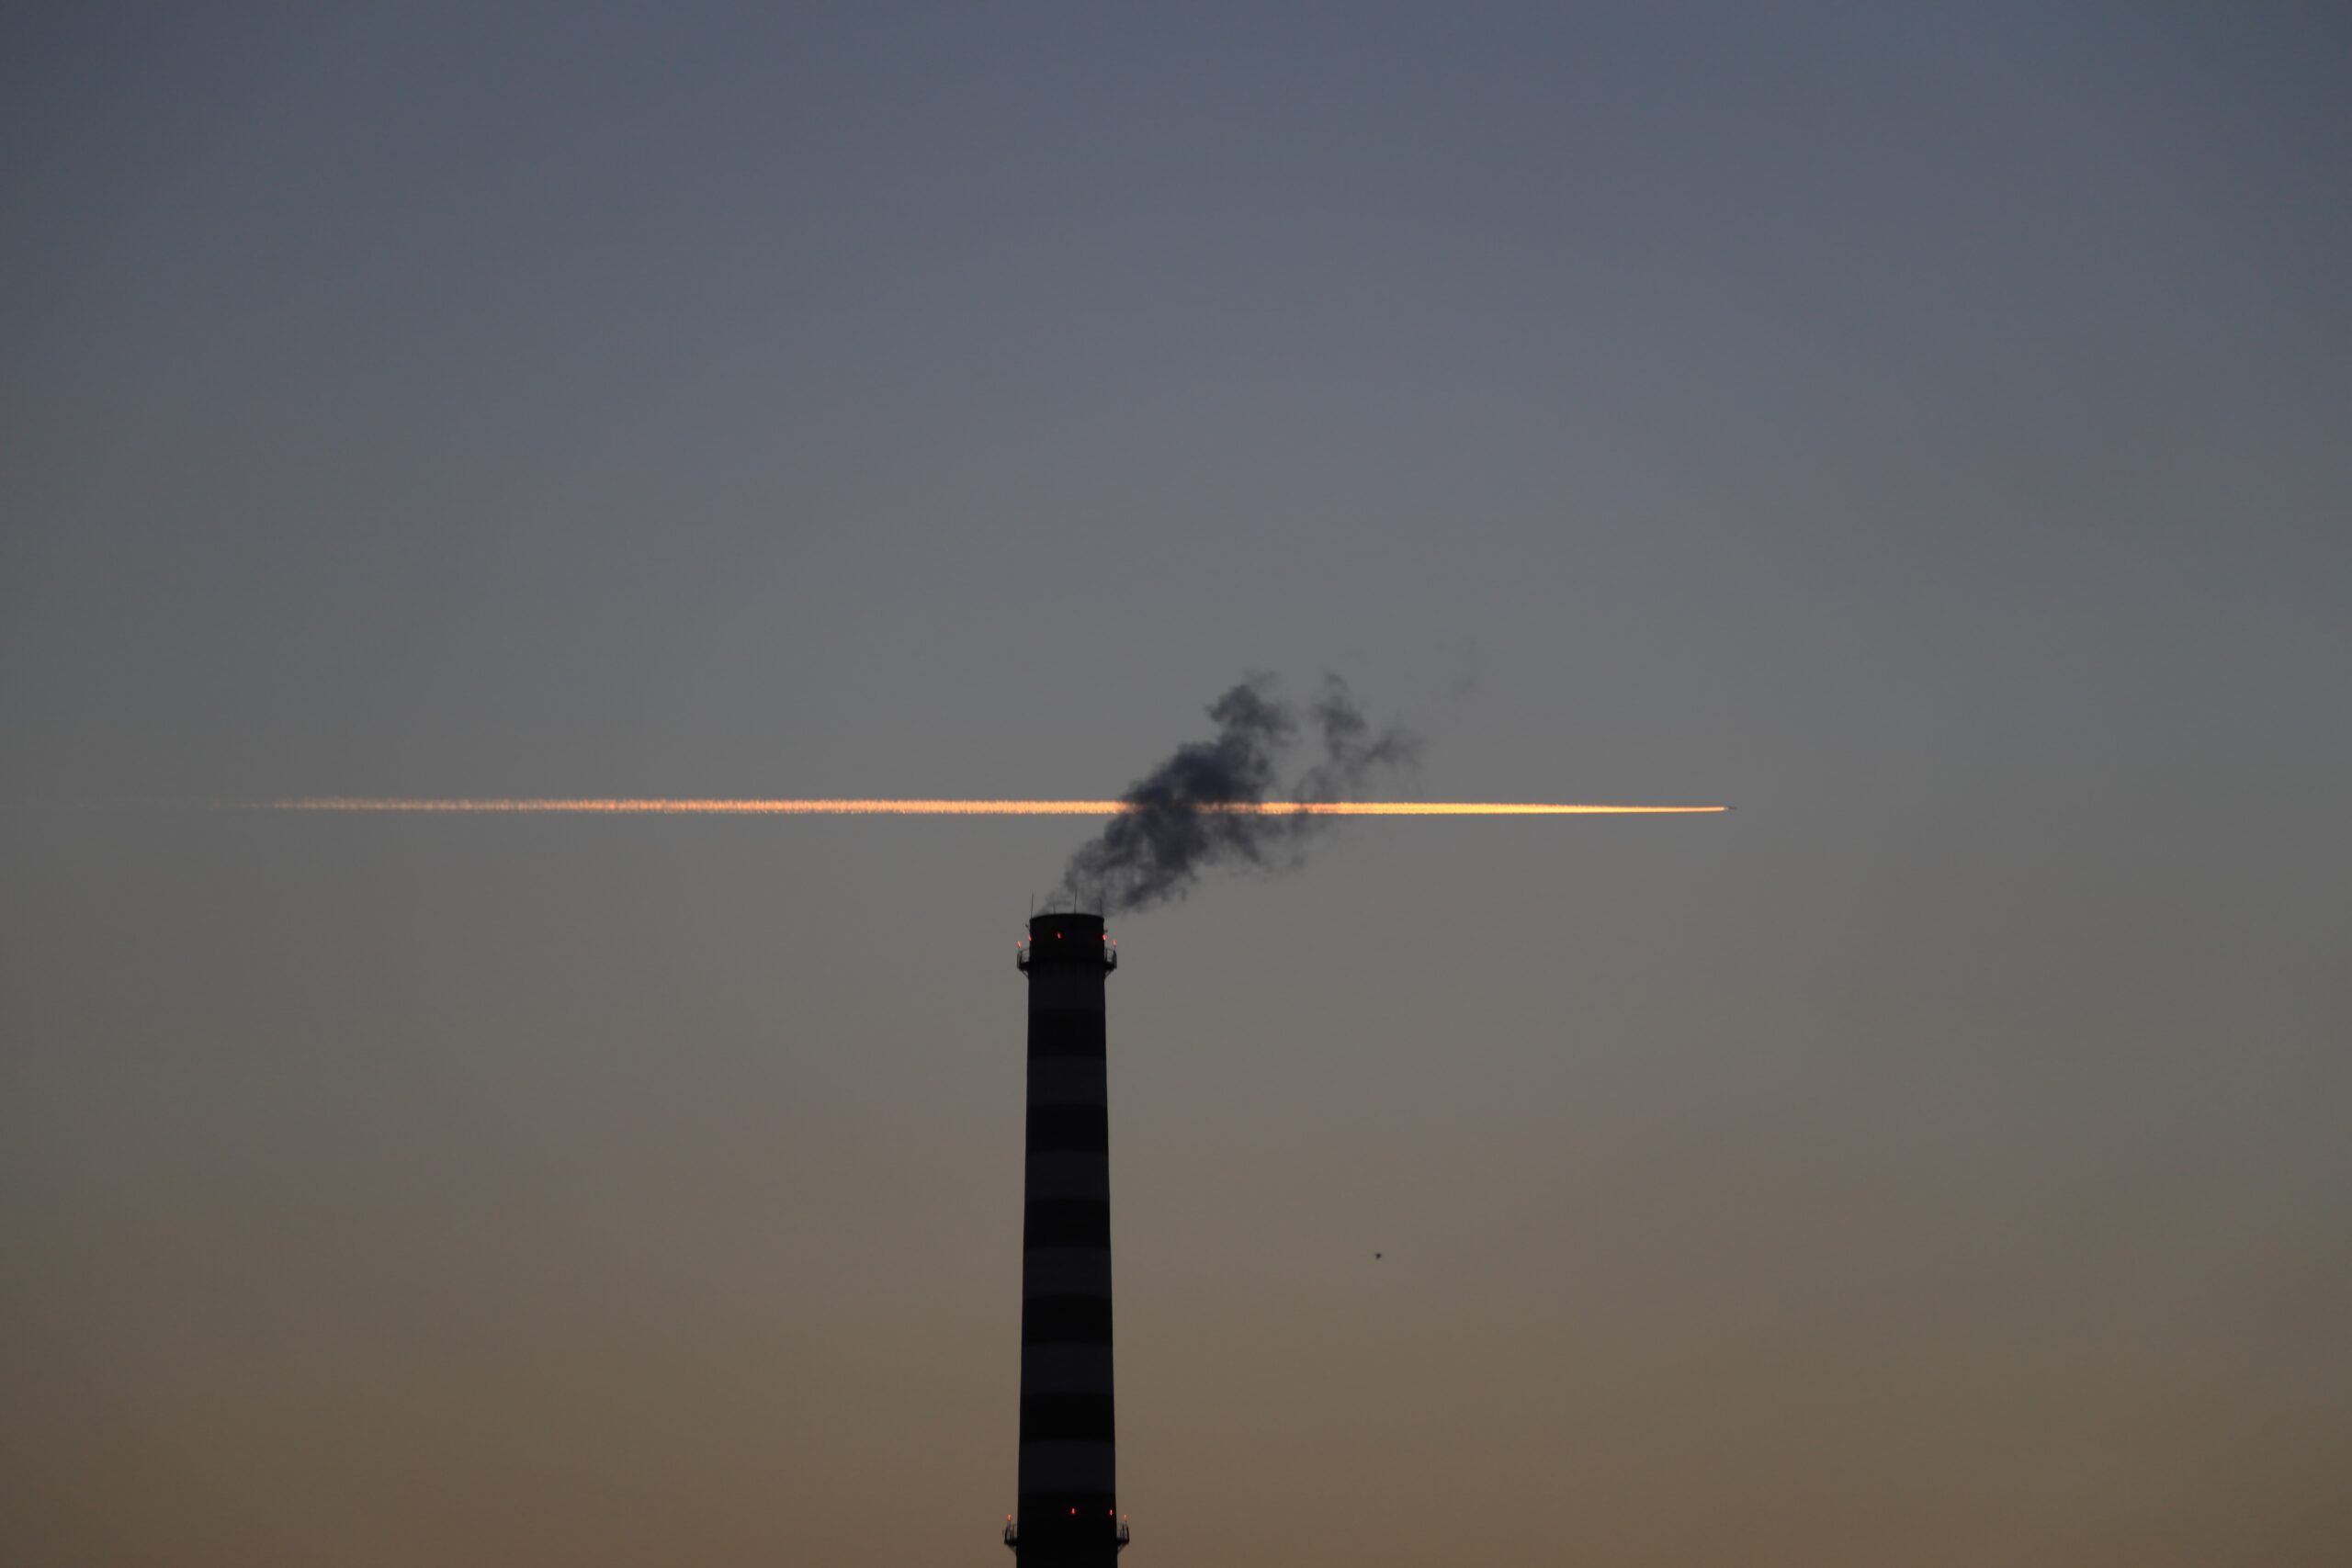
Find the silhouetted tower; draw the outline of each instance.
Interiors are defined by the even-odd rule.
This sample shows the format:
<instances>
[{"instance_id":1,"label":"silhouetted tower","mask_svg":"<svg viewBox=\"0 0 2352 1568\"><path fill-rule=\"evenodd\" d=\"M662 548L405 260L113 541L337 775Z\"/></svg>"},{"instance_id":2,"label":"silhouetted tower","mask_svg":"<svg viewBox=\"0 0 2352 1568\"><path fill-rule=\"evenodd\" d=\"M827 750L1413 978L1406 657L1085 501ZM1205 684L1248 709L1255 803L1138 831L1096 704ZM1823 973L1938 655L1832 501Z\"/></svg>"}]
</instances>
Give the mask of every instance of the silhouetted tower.
<instances>
[{"instance_id":1,"label":"silhouetted tower","mask_svg":"<svg viewBox=\"0 0 2352 1568\"><path fill-rule=\"evenodd\" d=\"M1099 916L1048 913L1034 917L1017 959L1029 985L1018 1514L1004 1533L1022 1568L1109 1568L1128 1540L1116 1503L1104 981L1118 961Z\"/></svg>"}]
</instances>

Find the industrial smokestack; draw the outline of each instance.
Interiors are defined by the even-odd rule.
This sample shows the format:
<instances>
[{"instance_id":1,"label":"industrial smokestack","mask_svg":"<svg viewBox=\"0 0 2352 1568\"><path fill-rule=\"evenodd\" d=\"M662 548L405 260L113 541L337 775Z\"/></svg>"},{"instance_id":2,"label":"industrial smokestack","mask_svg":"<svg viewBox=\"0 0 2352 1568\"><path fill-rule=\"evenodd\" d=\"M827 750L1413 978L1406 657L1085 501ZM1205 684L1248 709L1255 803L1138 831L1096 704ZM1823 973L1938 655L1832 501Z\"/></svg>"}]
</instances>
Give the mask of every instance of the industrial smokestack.
<instances>
[{"instance_id":1,"label":"industrial smokestack","mask_svg":"<svg viewBox=\"0 0 2352 1568\"><path fill-rule=\"evenodd\" d=\"M1116 1504L1104 981L1118 961L1100 916L1069 913L1035 916L1017 960L1029 983L1018 1513L1004 1533L1021 1568L1110 1568L1128 1537Z\"/></svg>"}]
</instances>

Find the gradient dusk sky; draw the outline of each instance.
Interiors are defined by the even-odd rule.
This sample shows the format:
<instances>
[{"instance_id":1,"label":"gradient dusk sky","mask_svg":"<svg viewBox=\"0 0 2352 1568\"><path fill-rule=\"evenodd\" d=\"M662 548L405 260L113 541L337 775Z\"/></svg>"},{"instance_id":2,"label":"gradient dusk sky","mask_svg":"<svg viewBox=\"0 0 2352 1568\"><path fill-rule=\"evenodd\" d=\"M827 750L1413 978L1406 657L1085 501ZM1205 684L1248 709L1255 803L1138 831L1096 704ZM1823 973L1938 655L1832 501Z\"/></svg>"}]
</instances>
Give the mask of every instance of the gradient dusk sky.
<instances>
[{"instance_id":1,"label":"gradient dusk sky","mask_svg":"<svg viewBox=\"0 0 2352 1568\"><path fill-rule=\"evenodd\" d=\"M0 1559L14 1568L629 1568L1007 1562L995 1535L1014 1500L1024 1007L1012 947L1085 821L298 816L207 806L300 795L1111 795L1207 725L1204 706L1251 670L1306 693L1328 669L1430 738L1403 791L1426 799L1734 802L1726 817L1341 822L1303 876L1234 876L1116 927L1125 961L1110 987L1121 1482L1137 1568L1581 1562L1620 1568L2322 1568L2352 1549L2352 10L2331 4L996 6L118 5L0 10Z\"/></svg>"}]
</instances>

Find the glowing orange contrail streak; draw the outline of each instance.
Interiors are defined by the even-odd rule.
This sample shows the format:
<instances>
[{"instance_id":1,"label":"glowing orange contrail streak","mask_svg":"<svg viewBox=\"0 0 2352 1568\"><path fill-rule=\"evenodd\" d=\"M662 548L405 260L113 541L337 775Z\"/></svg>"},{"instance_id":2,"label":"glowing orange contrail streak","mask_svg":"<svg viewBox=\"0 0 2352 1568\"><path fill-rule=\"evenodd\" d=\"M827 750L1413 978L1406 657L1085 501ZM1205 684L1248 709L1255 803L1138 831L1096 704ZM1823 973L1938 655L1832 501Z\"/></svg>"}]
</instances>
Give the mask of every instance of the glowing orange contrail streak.
<instances>
[{"instance_id":1,"label":"glowing orange contrail streak","mask_svg":"<svg viewBox=\"0 0 2352 1568\"><path fill-rule=\"evenodd\" d=\"M1120 800L820 798L749 799L642 797L574 798L470 798L323 796L262 802L266 809L323 812L646 815L820 816L853 815L934 816L1112 816L1145 809ZM1204 803L1182 808L1199 813L1260 816L1400 817L1719 814L1727 807L1536 803L1370 801L1366 802Z\"/></svg>"}]
</instances>

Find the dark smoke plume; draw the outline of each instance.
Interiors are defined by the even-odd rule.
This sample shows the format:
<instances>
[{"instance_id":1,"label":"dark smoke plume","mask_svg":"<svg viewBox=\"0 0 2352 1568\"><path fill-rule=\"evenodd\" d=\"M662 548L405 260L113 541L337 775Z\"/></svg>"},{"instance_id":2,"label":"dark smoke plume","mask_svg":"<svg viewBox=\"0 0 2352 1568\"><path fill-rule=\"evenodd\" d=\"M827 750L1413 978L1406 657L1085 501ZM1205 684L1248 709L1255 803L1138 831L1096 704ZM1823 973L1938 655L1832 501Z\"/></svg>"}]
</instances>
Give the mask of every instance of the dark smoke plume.
<instances>
[{"instance_id":1,"label":"dark smoke plume","mask_svg":"<svg viewBox=\"0 0 2352 1568\"><path fill-rule=\"evenodd\" d=\"M1133 911L1183 898L1208 868L1234 864L1274 873L1302 866L1306 840L1337 820L1329 817L1236 815L1196 810L1202 806L1348 800L1384 770L1409 765L1418 756L1419 740L1395 723L1374 731L1337 676L1329 676L1304 716L1320 742L1320 753L1285 794L1280 791L1280 764L1302 728L1301 716L1268 676L1252 675L1225 693L1206 710L1218 728L1214 739L1186 743L1124 793L1130 811L1109 820L1101 835L1073 853L1062 877L1060 897L1107 914Z\"/></svg>"}]
</instances>

